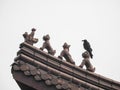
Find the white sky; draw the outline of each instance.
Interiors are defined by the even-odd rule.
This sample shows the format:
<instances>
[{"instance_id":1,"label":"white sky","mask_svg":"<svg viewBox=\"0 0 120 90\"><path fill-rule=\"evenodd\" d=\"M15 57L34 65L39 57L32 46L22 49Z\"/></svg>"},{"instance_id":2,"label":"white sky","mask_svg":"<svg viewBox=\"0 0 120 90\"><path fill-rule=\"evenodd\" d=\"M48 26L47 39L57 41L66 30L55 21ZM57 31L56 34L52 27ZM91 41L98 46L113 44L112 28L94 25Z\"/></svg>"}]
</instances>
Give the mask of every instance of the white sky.
<instances>
[{"instance_id":1,"label":"white sky","mask_svg":"<svg viewBox=\"0 0 120 90\"><path fill-rule=\"evenodd\" d=\"M90 42L91 46L93 49L93 53L94 57L91 61L94 67L95 65L96 69L96 73L115 80L120 81L120 59L119 55L120 47L120 0L0 0L0 32L1 30L0 37L1 44L0 48L1 52L0 53L1 57L0 72L0 90L20 90L16 83L12 77L10 70L11 68L10 66L13 62L17 52L19 49L19 44L23 42L24 38L23 40L22 34L27 31L29 33L31 32L31 28L33 28L33 27L37 29L35 37L39 38L39 42L33 46L40 47L41 47L43 41L42 39L43 35L49 34L51 38L50 42L51 42L52 47L58 52L54 55L57 56L61 53L63 43L66 42L71 45L70 49L70 53L72 57L76 63L77 66L81 63L82 59L81 55L84 50L82 44L83 44L81 40L86 39Z\"/></svg>"}]
</instances>

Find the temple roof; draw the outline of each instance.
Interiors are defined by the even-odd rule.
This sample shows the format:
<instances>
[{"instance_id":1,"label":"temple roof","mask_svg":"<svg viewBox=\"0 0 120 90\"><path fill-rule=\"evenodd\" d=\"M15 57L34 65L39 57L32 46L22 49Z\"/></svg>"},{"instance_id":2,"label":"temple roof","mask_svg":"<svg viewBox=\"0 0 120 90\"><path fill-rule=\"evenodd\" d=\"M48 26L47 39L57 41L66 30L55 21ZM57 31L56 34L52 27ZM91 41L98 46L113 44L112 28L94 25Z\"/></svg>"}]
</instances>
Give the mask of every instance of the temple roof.
<instances>
[{"instance_id":1,"label":"temple roof","mask_svg":"<svg viewBox=\"0 0 120 90\"><path fill-rule=\"evenodd\" d=\"M25 43L20 44L20 49L18 52L13 64L12 65L12 73L14 78L22 90L49 90L86 90L84 89L93 90L119 90L120 88L120 82L115 81L111 79L107 78L103 76L83 69L75 65L65 61L59 58L49 54L44 51L43 51L36 47L24 42Z\"/></svg>"}]
</instances>

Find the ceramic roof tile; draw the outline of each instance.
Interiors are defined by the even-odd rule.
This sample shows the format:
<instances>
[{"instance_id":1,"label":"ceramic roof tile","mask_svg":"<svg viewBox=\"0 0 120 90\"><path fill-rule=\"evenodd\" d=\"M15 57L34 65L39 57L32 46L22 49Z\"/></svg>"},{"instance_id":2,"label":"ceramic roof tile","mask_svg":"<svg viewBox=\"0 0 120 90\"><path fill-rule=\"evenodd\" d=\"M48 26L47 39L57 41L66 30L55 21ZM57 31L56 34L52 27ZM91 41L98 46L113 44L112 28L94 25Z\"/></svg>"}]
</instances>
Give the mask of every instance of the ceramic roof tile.
<instances>
[{"instance_id":1,"label":"ceramic roof tile","mask_svg":"<svg viewBox=\"0 0 120 90\"><path fill-rule=\"evenodd\" d=\"M20 46L20 50L19 50L17 55L19 55L15 58L15 62L12 65L12 72L20 72L24 74L24 76L32 78L36 81L44 81L45 84L49 86L53 85L56 89L73 90L79 90L79 88L85 88L93 90L105 90L103 89L112 90L116 90L120 88L120 83L116 81L109 79L95 73L90 72L80 68L77 66L64 61L56 57L46 53L47 52L42 51L35 47L26 43L22 43Z\"/></svg>"}]
</instances>

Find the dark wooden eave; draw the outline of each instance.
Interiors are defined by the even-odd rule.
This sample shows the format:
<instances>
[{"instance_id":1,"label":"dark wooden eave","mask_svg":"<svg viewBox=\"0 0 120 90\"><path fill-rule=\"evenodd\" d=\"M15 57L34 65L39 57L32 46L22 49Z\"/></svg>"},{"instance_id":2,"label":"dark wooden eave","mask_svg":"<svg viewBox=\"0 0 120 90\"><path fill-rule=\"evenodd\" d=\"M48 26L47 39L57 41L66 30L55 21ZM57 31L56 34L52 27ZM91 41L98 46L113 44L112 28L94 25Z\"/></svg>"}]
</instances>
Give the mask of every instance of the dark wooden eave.
<instances>
[{"instance_id":1,"label":"dark wooden eave","mask_svg":"<svg viewBox=\"0 0 120 90\"><path fill-rule=\"evenodd\" d=\"M80 68L77 66L69 63L56 57L49 54L43 51L42 51L35 47L24 42L20 46L20 50L18 51L17 56L15 59L15 61L12 66L12 73L14 78L21 88L23 90L28 90L23 87L20 86L25 86L29 88L33 88L36 90L48 90L47 88L49 88L49 90L55 90L61 89L66 90L84 90L85 88L93 90L119 90L120 88L120 83L116 81L109 79L98 74L90 72ZM33 87L37 85L38 83L39 88ZM45 88L43 89L39 89L42 88L40 85L44 87L45 85ZM46 78L44 77L45 75L50 78ZM40 70L39 74L37 73L35 73L39 71ZM33 82L33 84L30 84L30 82ZM22 80L27 80L25 81L20 81ZM18 78L21 77L22 79Z\"/></svg>"}]
</instances>

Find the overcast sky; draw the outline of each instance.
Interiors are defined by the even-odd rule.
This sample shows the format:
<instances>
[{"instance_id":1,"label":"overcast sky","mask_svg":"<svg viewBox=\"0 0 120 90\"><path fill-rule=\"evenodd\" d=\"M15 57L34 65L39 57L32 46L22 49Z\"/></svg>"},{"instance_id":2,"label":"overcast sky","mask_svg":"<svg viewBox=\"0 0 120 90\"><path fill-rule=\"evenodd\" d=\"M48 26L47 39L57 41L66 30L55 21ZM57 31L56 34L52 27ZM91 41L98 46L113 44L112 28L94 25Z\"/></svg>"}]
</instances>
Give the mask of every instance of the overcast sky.
<instances>
[{"instance_id":1,"label":"overcast sky","mask_svg":"<svg viewBox=\"0 0 120 90\"><path fill-rule=\"evenodd\" d=\"M57 52L55 56L59 55L62 49L62 45L66 42L71 45L70 49L70 53L75 62L77 66L79 66L82 60L81 54L84 52L83 45L81 44L83 44L81 40L86 39L89 41L93 50L93 58L91 62L96 69L95 73L99 74L117 81L120 81L120 26L120 0L0 0L0 40L1 41L0 52L1 61L0 66L0 90L20 90L13 78L10 71L11 67L10 66L13 62L17 52L19 49L19 44L23 42L24 40L22 36L23 33L27 31L29 33L31 32L31 28L33 28L33 27L37 29L35 36L35 37L40 39L38 43L33 46L35 46L39 48L42 45L43 41L42 39L43 35L49 34L51 38L50 42L52 46Z\"/></svg>"}]
</instances>

